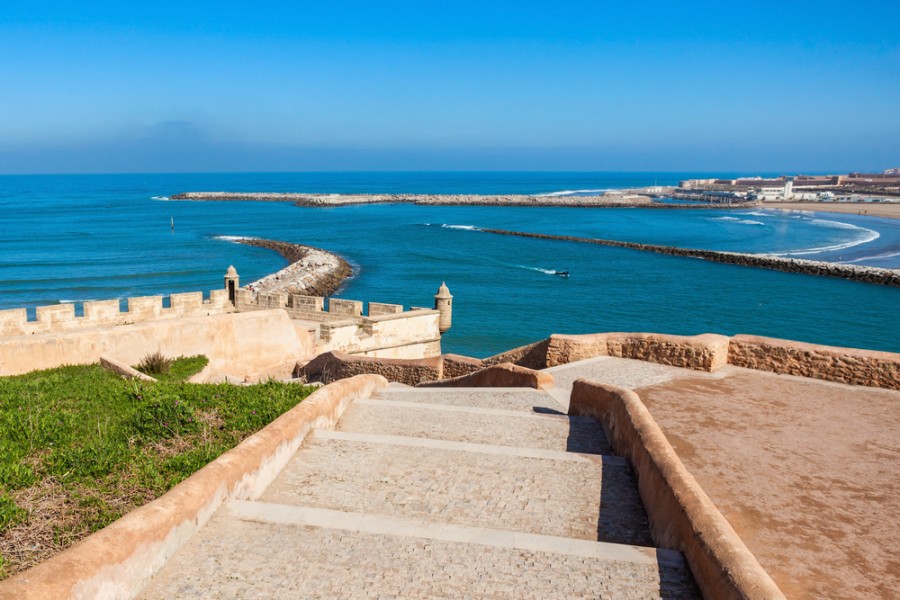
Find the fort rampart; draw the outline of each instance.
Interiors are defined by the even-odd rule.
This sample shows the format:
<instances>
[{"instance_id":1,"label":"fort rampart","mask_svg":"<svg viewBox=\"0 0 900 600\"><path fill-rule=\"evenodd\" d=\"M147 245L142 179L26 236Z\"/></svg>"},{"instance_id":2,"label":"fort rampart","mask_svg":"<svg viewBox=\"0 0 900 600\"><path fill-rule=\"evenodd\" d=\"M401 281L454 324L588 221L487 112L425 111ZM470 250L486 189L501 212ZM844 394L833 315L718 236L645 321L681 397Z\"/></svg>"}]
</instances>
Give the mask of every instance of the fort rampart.
<instances>
[{"instance_id":1,"label":"fort rampart","mask_svg":"<svg viewBox=\"0 0 900 600\"><path fill-rule=\"evenodd\" d=\"M0 310L0 375L12 375L61 365L95 363L103 354L132 365L148 353L159 351L169 356L205 354L210 360L207 376L219 379L256 379L269 376L286 377L298 362L332 350L363 356L413 359L440 355L441 334L449 325L449 306L443 311L417 307L406 311L402 305L341 299L282 293L257 293L237 287L237 274L232 267L226 276L224 289L212 290L205 300L203 292L196 292L63 304L37 307L31 316L25 308Z\"/></svg>"}]
</instances>

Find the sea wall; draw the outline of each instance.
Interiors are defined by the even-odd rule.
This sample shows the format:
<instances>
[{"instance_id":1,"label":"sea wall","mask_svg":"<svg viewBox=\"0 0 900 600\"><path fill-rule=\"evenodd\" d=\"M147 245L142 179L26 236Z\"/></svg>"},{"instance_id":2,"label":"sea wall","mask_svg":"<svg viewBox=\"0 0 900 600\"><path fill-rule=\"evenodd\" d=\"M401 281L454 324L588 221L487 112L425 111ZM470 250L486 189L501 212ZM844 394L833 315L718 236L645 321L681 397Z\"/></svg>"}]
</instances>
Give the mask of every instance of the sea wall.
<instances>
[{"instance_id":1,"label":"sea wall","mask_svg":"<svg viewBox=\"0 0 900 600\"><path fill-rule=\"evenodd\" d=\"M690 258L696 258L713 262L774 270L793 273L834 277L878 285L900 286L900 270L779 257L768 255L693 249L592 238L543 234L493 229L480 229L481 232L503 235L591 244L624 248Z\"/></svg>"},{"instance_id":2,"label":"sea wall","mask_svg":"<svg viewBox=\"0 0 900 600\"><path fill-rule=\"evenodd\" d=\"M783 599L784 595L683 464L649 411L634 391L586 380L576 380L571 393L569 415L594 417L603 424L615 453L628 459L635 472L640 496L646 510L655 541L664 548L676 549L682 552L704 597L719 599L764 600Z\"/></svg>"}]
</instances>

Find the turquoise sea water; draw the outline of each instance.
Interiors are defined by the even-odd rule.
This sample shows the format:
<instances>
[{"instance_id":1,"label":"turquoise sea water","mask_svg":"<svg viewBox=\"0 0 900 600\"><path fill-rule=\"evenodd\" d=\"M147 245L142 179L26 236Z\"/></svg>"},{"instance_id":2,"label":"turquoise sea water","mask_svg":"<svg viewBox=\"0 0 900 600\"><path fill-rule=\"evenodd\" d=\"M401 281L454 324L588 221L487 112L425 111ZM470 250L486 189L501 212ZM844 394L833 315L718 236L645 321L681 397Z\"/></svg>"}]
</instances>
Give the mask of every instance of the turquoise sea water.
<instances>
[{"instance_id":1,"label":"turquoise sea water","mask_svg":"<svg viewBox=\"0 0 900 600\"><path fill-rule=\"evenodd\" d=\"M893 268L900 268L900 222L863 216L768 211L455 207L396 205L301 208L282 203L168 201L168 196L183 191L405 192L416 193L541 193L675 183L680 179L706 174L524 173L331 173L323 174L272 174L0 176L0 308L211 289L221 286L225 268L234 263L245 283L285 266L274 252L232 243L227 236L257 236L318 246L342 254L359 269L340 296L429 307L438 285L445 279L455 297L454 328L444 337L444 350L481 357L542 338L554 332L645 331L687 334L708 332L753 334L900 352L900 289L726 265L599 246L491 235L475 229L485 227L745 252L759 252ZM572 272L567 280L548 273L562 267Z\"/></svg>"}]
</instances>

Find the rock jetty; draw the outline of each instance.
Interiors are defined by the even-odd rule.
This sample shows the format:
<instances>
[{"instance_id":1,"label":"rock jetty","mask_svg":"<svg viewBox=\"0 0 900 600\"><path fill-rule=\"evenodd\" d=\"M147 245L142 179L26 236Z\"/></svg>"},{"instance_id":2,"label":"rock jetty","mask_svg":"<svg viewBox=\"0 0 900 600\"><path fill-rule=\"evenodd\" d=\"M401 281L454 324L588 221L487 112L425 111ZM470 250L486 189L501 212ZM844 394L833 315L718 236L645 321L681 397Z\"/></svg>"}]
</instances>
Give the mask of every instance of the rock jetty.
<instances>
[{"instance_id":1,"label":"rock jetty","mask_svg":"<svg viewBox=\"0 0 900 600\"><path fill-rule=\"evenodd\" d=\"M303 245L256 238L235 238L235 242L257 247L261 247L276 251L291 263L283 269L244 286L255 293L267 293L282 292L312 296L332 296L353 273L352 267L346 260L339 256L318 248Z\"/></svg>"},{"instance_id":2,"label":"rock jetty","mask_svg":"<svg viewBox=\"0 0 900 600\"><path fill-rule=\"evenodd\" d=\"M900 270L799 259L769 255L694 249L591 238L522 232L494 229L478 229L486 233L601 245L639 250L669 255L696 258L715 262L768 269L794 273L834 277L873 284L900 287Z\"/></svg>"},{"instance_id":3,"label":"rock jetty","mask_svg":"<svg viewBox=\"0 0 900 600\"><path fill-rule=\"evenodd\" d=\"M295 206L312 207L328 207L348 205L401 203L440 206L507 206L520 207L524 206L622 208L627 207L676 209L743 208L758 206L758 203L724 204L676 204L655 202L652 196L626 191L613 190L603 194L587 196L535 195L512 194L494 195L462 194L331 194L283 193L203 192L188 192L172 195L171 200L219 201L292 202Z\"/></svg>"}]
</instances>

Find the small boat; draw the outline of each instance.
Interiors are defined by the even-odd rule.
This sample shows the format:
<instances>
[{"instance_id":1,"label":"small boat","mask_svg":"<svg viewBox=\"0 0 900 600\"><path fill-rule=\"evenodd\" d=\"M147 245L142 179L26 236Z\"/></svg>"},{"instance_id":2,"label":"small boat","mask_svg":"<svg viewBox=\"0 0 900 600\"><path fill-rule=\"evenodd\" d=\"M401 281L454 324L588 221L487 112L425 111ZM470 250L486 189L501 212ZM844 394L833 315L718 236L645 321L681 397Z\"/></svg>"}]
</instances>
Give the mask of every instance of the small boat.
<instances>
[{"instance_id":1,"label":"small boat","mask_svg":"<svg viewBox=\"0 0 900 600\"><path fill-rule=\"evenodd\" d=\"M570 270L556 270L552 273L555 275L566 278L569 277L570 272L568 271Z\"/></svg>"}]
</instances>

